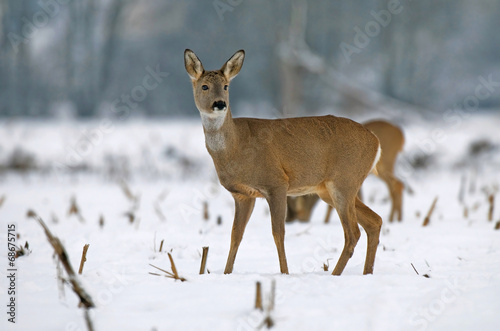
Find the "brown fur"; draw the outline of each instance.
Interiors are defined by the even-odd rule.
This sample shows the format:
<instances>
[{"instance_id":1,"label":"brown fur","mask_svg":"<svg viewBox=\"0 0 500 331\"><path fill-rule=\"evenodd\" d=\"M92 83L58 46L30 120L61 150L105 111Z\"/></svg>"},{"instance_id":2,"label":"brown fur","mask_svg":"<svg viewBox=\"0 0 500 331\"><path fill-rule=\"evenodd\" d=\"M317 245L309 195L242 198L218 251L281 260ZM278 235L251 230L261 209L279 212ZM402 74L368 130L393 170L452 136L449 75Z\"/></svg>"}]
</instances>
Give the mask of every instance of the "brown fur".
<instances>
[{"instance_id":1,"label":"brown fur","mask_svg":"<svg viewBox=\"0 0 500 331\"><path fill-rule=\"evenodd\" d=\"M405 141L403 132L400 128L386 121L380 120L376 120L364 123L364 126L375 134L379 139L382 150L382 155L376 167L378 174L376 175L385 182L389 190L392 204L389 220L391 223L396 215L398 221L402 221L402 198L404 185L394 174L394 167L398 154L402 151Z\"/></svg>"},{"instance_id":2,"label":"brown fur","mask_svg":"<svg viewBox=\"0 0 500 331\"><path fill-rule=\"evenodd\" d=\"M231 237L231 246L224 273L231 273L244 230L254 207L255 198L262 197L268 201L271 214L272 232L278 252L281 273L289 273L284 248L285 220L288 196L316 193L324 200L336 208L341 219L345 235L344 249L332 274L340 275L352 254L360 235L358 223L364 227L368 236L368 247L364 273L372 273L381 225L381 218L357 199L356 195L362 183L372 168L379 149L378 139L362 125L348 119L332 116L310 117L270 120L251 118L232 118L229 102L229 93L224 88L239 72L243 63L244 51L238 51L217 71L205 71L200 61L192 51L185 50L185 67L192 80L195 103L202 116L207 148L213 160L220 182L234 197L236 210ZM213 107L214 102L223 102L228 107L222 110Z\"/></svg>"},{"instance_id":3,"label":"brown fur","mask_svg":"<svg viewBox=\"0 0 500 331\"><path fill-rule=\"evenodd\" d=\"M364 126L371 131L378 137L382 151L380 159L376 166L377 171L376 175L385 182L389 190L392 204L389 219L391 223L396 215L399 222L402 218L402 197L404 185L394 174L394 167L398 154L402 151L404 143L404 136L402 130L393 124L382 120L377 120L364 123ZM288 197L288 209L287 222L291 222L295 219L305 222L309 221L314 206L318 200L316 196L311 195L294 198ZM333 208L329 206L325 219L325 223L328 223Z\"/></svg>"}]
</instances>

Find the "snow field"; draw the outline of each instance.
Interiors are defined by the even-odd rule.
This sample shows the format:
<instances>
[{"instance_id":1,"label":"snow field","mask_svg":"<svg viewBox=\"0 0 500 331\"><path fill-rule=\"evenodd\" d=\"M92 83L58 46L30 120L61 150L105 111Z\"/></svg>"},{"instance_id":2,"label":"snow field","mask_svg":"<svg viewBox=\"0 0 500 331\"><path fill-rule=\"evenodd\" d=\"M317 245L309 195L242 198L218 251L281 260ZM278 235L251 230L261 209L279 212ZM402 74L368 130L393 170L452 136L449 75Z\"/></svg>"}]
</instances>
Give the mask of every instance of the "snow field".
<instances>
[{"instance_id":1,"label":"snow field","mask_svg":"<svg viewBox=\"0 0 500 331\"><path fill-rule=\"evenodd\" d=\"M35 210L65 245L74 269L78 269L83 245L90 244L83 273L79 278L96 303L90 314L96 330L253 330L261 324L266 315L253 309L256 281L262 282L265 305L272 280L276 281L275 307L271 314L277 330L345 329L350 330L497 330L500 326L500 238L493 225L500 219L498 201L492 222L487 222L488 206L482 188L498 184L497 156L477 173L476 192L467 191L464 199L470 210L467 219L457 198L462 178L466 174L468 185L472 180L469 170L453 166L464 157L467 145L474 137L485 136L498 143L497 118L472 120L461 132L446 131L449 143L436 144L440 167L416 171L406 178L416 193L405 194L403 223L384 223L373 275L361 276L367 244L364 232L342 276L334 277L330 275L343 247L343 233L336 213L328 224L322 224L327 205L318 202L310 224L287 224L285 244L290 275L281 275L272 235L268 208L263 200L258 201L238 252L233 274L224 276L223 271L228 252L234 207L231 196L216 182L214 169L205 147L199 122L117 124L112 131L101 136L82 159L89 167L88 172L59 174L55 171L36 171L22 175L8 173L0 177L0 196L7 196L0 213L2 226L0 245L6 247L6 224L15 223L20 237L17 244L29 243L31 253L16 260L18 269L17 324L12 325L2 318L3 330L85 330L83 311L77 307L78 299L67 285L63 295L58 287L56 262L52 259L53 251L40 226L25 215L28 209ZM49 169L56 162L64 163L69 151L81 140L82 125L19 123L3 131L0 160L6 160L12 148L19 147L34 154L39 165ZM132 209L132 202L125 196L116 179L123 172L111 173L105 155L121 155L128 165L126 181L132 193L140 197L133 224L124 214ZM368 205L386 219L389 212L386 187L379 179L370 176L363 188ZM166 252L171 252L180 275L188 280L183 282L149 274L158 271L148 264L171 270ZM413 151L426 136L424 127L405 127L408 139L406 151ZM198 275L202 246L210 246L207 267L211 274ZM440 197L428 227L420 225L435 196ZM73 195L85 222L67 214ZM203 220L202 203L208 201L209 221ZM183 171L184 160L191 160L190 172ZM2 301L6 303L7 297L3 285L0 290ZM4 248L0 258L7 263L7 252ZM166 219L161 219L154 206L158 206ZM329 272L323 271L323 263L329 263ZM157 251L163 239L163 251ZM98 222L102 214L104 227ZM216 225L219 215L223 224ZM87 131L97 126L89 124Z\"/></svg>"}]
</instances>

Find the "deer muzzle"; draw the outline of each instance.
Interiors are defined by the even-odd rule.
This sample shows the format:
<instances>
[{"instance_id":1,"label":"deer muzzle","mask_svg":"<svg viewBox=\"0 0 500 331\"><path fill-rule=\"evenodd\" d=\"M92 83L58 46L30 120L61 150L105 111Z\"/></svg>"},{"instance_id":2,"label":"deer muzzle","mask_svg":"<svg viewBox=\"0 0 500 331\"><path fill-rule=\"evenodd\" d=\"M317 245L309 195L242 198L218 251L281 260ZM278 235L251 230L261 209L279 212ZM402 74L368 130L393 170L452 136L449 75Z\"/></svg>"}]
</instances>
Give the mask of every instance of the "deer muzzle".
<instances>
[{"instance_id":1,"label":"deer muzzle","mask_svg":"<svg viewBox=\"0 0 500 331\"><path fill-rule=\"evenodd\" d=\"M225 101L219 100L221 101L215 101L212 106L213 110L216 111L221 111L225 110L227 106Z\"/></svg>"}]
</instances>

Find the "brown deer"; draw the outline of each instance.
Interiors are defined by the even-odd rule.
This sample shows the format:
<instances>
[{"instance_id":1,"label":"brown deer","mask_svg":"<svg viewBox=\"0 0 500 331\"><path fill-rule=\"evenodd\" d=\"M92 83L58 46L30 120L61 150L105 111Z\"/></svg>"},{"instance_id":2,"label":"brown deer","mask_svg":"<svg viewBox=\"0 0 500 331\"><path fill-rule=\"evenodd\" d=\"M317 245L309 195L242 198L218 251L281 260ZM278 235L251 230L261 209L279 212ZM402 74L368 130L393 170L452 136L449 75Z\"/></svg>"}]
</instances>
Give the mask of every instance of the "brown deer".
<instances>
[{"instance_id":1,"label":"brown deer","mask_svg":"<svg viewBox=\"0 0 500 331\"><path fill-rule=\"evenodd\" d=\"M243 64L245 54L243 50L236 52L219 70L205 71L199 58L190 49L184 52L185 67L191 79L195 103L201 115L207 149L213 160L220 182L233 196L235 203L235 215L232 229L230 249L224 273L232 273L235 259L246 225L253 210L256 198L265 198L269 204L273 237L277 248L281 273L288 274L284 243L287 197L314 193L336 208L343 227L345 240L343 250L332 274L340 276L352 254L360 236L359 224L366 230L368 242L364 274L372 273L382 222L381 218L358 199L357 194L362 183L377 162L380 155L380 147L377 137L360 124L345 118L330 116L281 119L232 118L229 100L229 83L239 72Z\"/></svg>"},{"instance_id":2,"label":"brown deer","mask_svg":"<svg viewBox=\"0 0 500 331\"><path fill-rule=\"evenodd\" d=\"M391 223L396 215L399 222L402 220L402 197L404 185L394 174L394 165L398 155L402 151L404 143L404 136L402 130L393 124L382 120L375 120L363 124L365 127L371 131L378 137L382 151L380 159L376 166L376 175L385 182L389 190L392 205L389 219ZM286 222L290 222L296 219L303 222L308 222L311 216L313 207L320 198L315 195L307 195L299 197L288 197L288 210ZM330 216L333 208L329 205L325 219L325 223L329 222Z\"/></svg>"}]
</instances>

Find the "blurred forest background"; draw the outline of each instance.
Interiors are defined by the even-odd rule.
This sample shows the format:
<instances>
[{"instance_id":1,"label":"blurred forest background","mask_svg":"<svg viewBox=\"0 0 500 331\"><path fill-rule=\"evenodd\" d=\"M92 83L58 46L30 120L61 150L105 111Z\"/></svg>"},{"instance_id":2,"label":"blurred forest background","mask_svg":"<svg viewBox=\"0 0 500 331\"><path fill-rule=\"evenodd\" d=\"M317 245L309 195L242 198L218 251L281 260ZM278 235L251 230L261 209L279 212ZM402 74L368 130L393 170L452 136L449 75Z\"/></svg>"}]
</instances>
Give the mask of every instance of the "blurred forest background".
<instances>
[{"instance_id":1,"label":"blurred forest background","mask_svg":"<svg viewBox=\"0 0 500 331\"><path fill-rule=\"evenodd\" d=\"M199 1L142 0L0 0L0 117L30 117L81 118L132 115L152 117L197 116L188 76L184 71L183 52L186 47L194 50L208 69L219 68L236 50L245 49L247 55L242 72L230 89L234 113L267 117L290 116L334 112L355 114L377 111L426 114L442 114L446 109L465 107L494 110L500 109L500 48L500 0L403 0L313 1L221 0ZM474 98L478 87L483 85L480 98Z\"/></svg>"}]
</instances>

